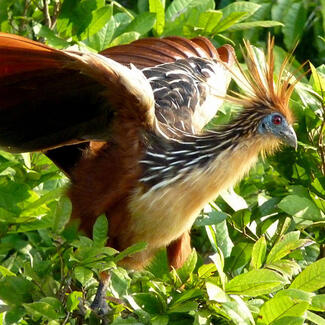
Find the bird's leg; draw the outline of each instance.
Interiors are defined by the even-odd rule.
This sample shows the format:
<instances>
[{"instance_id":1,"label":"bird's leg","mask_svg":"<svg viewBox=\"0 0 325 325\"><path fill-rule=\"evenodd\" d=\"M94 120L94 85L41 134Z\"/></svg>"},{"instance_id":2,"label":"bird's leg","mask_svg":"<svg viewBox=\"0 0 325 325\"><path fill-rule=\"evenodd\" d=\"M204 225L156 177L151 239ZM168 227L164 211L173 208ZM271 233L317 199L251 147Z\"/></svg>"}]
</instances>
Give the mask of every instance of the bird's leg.
<instances>
[{"instance_id":1,"label":"bird's leg","mask_svg":"<svg viewBox=\"0 0 325 325\"><path fill-rule=\"evenodd\" d=\"M172 267L176 269L180 268L184 263L190 254L191 253L191 249L190 236L189 232L185 232L178 238L170 244L167 248L167 252L168 260L170 267Z\"/></svg>"},{"instance_id":2,"label":"bird's leg","mask_svg":"<svg viewBox=\"0 0 325 325\"><path fill-rule=\"evenodd\" d=\"M109 273L104 271L100 273L100 279L98 288L94 300L91 305L91 308L99 314L97 315L107 315L109 311L109 307L107 302L106 299L106 293L108 286L110 277Z\"/></svg>"}]
</instances>

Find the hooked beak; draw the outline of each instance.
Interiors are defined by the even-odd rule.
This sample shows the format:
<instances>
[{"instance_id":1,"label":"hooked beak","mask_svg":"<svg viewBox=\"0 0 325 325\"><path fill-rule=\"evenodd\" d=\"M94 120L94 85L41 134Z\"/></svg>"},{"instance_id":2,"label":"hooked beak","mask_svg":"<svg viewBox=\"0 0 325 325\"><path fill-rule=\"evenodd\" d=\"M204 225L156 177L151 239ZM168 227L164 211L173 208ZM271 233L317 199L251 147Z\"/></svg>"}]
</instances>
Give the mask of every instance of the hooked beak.
<instances>
[{"instance_id":1,"label":"hooked beak","mask_svg":"<svg viewBox=\"0 0 325 325\"><path fill-rule=\"evenodd\" d=\"M296 149L297 151L297 137L295 132L292 126L288 125L286 129L281 132L281 138L282 142L283 142L288 145Z\"/></svg>"}]
</instances>

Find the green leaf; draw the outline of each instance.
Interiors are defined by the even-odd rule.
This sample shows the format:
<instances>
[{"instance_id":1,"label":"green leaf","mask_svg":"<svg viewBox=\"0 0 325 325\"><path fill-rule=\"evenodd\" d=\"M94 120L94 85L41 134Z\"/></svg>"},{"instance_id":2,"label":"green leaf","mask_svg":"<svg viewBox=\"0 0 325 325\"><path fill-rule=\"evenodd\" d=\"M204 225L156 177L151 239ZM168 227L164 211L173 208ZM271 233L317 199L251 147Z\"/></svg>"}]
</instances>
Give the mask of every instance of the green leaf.
<instances>
[{"instance_id":1,"label":"green leaf","mask_svg":"<svg viewBox=\"0 0 325 325\"><path fill-rule=\"evenodd\" d=\"M208 278L214 274L217 270L216 265L214 263L211 263L207 264L203 264L198 270L198 276L203 279Z\"/></svg>"},{"instance_id":2,"label":"green leaf","mask_svg":"<svg viewBox=\"0 0 325 325\"><path fill-rule=\"evenodd\" d=\"M218 25L214 28L214 33L220 33L226 30L230 27L243 20L246 19L255 13L255 11L259 9L261 5L251 2L238 1L230 4L221 10L223 14L223 18Z\"/></svg>"},{"instance_id":3,"label":"green leaf","mask_svg":"<svg viewBox=\"0 0 325 325\"><path fill-rule=\"evenodd\" d=\"M230 299L225 292L219 286L214 283L210 281L207 281L206 284L207 293L210 301L211 300L221 303L223 303L229 301L230 301Z\"/></svg>"},{"instance_id":4,"label":"green leaf","mask_svg":"<svg viewBox=\"0 0 325 325\"><path fill-rule=\"evenodd\" d=\"M113 10L112 6L105 6L91 12L91 21L85 30L81 33L80 34L80 40L82 40L95 34L104 27L107 22L108 22L112 15Z\"/></svg>"},{"instance_id":5,"label":"green leaf","mask_svg":"<svg viewBox=\"0 0 325 325\"><path fill-rule=\"evenodd\" d=\"M282 26L284 25L280 22L276 21L265 20L263 21L257 21L241 23L237 23L228 28L228 31L231 32L235 31L244 30L252 28L262 27L265 28L269 28L278 26Z\"/></svg>"},{"instance_id":6,"label":"green leaf","mask_svg":"<svg viewBox=\"0 0 325 325\"><path fill-rule=\"evenodd\" d=\"M152 273L154 275L159 278L163 278L164 276L169 274L170 270L168 263L166 251L166 249L162 249L155 255L153 259L150 263L145 269Z\"/></svg>"},{"instance_id":7,"label":"green leaf","mask_svg":"<svg viewBox=\"0 0 325 325\"><path fill-rule=\"evenodd\" d=\"M124 33L117 37L111 42L110 47L116 46L118 45L127 44L132 42L140 38L140 33L136 32L126 32L128 33Z\"/></svg>"},{"instance_id":8,"label":"green leaf","mask_svg":"<svg viewBox=\"0 0 325 325\"><path fill-rule=\"evenodd\" d=\"M314 221L318 221L322 220L319 208L310 200L306 198L295 195L289 195L284 198L278 205L281 210L292 216L303 219L308 220Z\"/></svg>"},{"instance_id":9,"label":"green leaf","mask_svg":"<svg viewBox=\"0 0 325 325\"><path fill-rule=\"evenodd\" d=\"M187 259L186 260L182 267L177 270L177 273L182 282L184 284L193 272L195 268L197 261L197 255L195 249L193 249L191 253Z\"/></svg>"},{"instance_id":10,"label":"green leaf","mask_svg":"<svg viewBox=\"0 0 325 325\"><path fill-rule=\"evenodd\" d=\"M77 0L71 0L69 1L64 1L61 8L60 15L57 21L57 29L60 35L66 38L72 37L76 40L82 40L94 34L104 26L109 19L112 13L112 6L103 6L104 2L95 0L85 0L81 1Z\"/></svg>"},{"instance_id":11,"label":"green leaf","mask_svg":"<svg viewBox=\"0 0 325 325\"><path fill-rule=\"evenodd\" d=\"M74 270L74 275L77 280L83 285L81 286L85 286L90 279L92 279L93 276L93 272L90 270L86 268L81 266L77 266Z\"/></svg>"},{"instance_id":12,"label":"green leaf","mask_svg":"<svg viewBox=\"0 0 325 325\"><path fill-rule=\"evenodd\" d=\"M102 51L108 48L108 47L112 40L115 31L116 25L114 17L112 16L111 18L100 31L88 38L85 42L86 45L98 51Z\"/></svg>"},{"instance_id":13,"label":"green leaf","mask_svg":"<svg viewBox=\"0 0 325 325\"><path fill-rule=\"evenodd\" d=\"M205 229L209 238L211 245L216 253L219 247L225 257L229 257L234 246L234 245L230 238L226 219L227 215L218 211L212 211L207 218L200 219L199 225L205 223L209 224L214 222L215 224L210 226L206 226Z\"/></svg>"},{"instance_id":14,"label":"green leaf","mask_svg":"<svg viewBox=\"0 0 325 325\"><path fill-rule=\"evenodd\" d=\"M149 9L151 13L155 13L156 15L156 20L153 29L157 36L160 36L163 32L165 24L165 13L164 6L161 0L149 0Z\"/></svg>"},{"instance_id":15,"label":"green leaf","mask_svg":"<svg viewBox=\"0 0 325 325\"><path fill-rule=\"evenodd\" d=\"M223 290L225 289L225 286L227 278L226 274L224 272L224 257L220 249L217 249L217 252L214 254L210 256L210 258L214 263L219 274L219 275Z\"/></svg>"},{"instance_id":16,"label":"green leaf","mask_svg":"<svg viewBox=\"0 0 325 325\"><path fill-rule=\"evenodd\" d=\"M140 307L142 309L147 312L151 314L161 314L163 311L163 307L156 295L156 294L151 292L149 293L137 293L132 295L135 301Z\"/></svg>"},{"instance_id":17,"label":"green leaf","mask_svg":"<svg viewBox=\"0 0 325 325\"><path fill-rule=\"evenodd\" d=\"M166 315L158 315L154 316L151 320L151 324L154 325L168 325L169 321L169 317Z\"/></svg>"},{"instance_id":18,"label":"green leaf","mask_svg":"<svg viewBox=\"0 0 325 325\"><path fill-rule=\"evenodd\" d=\"M4 277L7 276L16 276L16 274L12 272L8 269L3 266L0 265L0 272Z\"/></svg>"},{"instance_id":19,"label":"green leaf","mask_svg":"<svg viewBox=\"0 0 325 325\"><path fill-rule=\"evenodd\" d=\"M0 323L1 325L14 324L21 324L21 322L19 322L26 313L26 310L21 306L12 306L9 311L8 310L5 314L4 321L6 321L2 323L1 321L3 320L3 315L4 314L0 313Z\"/></svg>"},{"instance_id":20,"label":"green leaf","mask_svg":"<svg viewBox=\"0 0 325 325\"><path fill-rule=\"evenodd\" d=\"M307 319L313 323L311 324L324 325L325 325L325 318L322 317L310 311L307 311L307 314L306 319Z\"/></svg>"},{"instance_id":21,"label":"green leaf","mask_svg":"<svg viewBox=\"0 0 325 325\"><path fill-rule=\"evenodd\" d=\"M170 22L172 22L176 20L180 15L187 11L193 1L194 0L174 0L169 6L166 11L166 20Z\"/></svg>"},{"instance_id":22,"label":"green leaf","mask_svg":"<svg viewBox=\"0 0 325 325\"><path fill-rule=\"evenodd\" d=\"M147 246L147 244L142 242L143 243L139 242L141 243L137 243L127 248L120 253L115 257L114 261L117 262L130 255L132 255L139 252L143 251Z\"/></svg>"},{"instance_id":23,"label":"green leaf","mask_svg":"<svg viewBox=\"0 0 325 325\"><path fill-rule=\"evenodd\" d=\"M312 300L311 305L314 310L320 311L324 311L325 309L325 294L320 294L313 297L312 296Z\"/></svg>"},{"instance_id":24,"label":"green leaf","mask_svg":"<svg viewBox=\"0 0 325 325\"><path fill-rule=\"evenodd\" d=\"M9 276L11 277L6 277L0 280L0 299L9 304L16 305L20 305L25 302L29 302L32 301L32 292L34 295L37 291L33 284L29 281L21 277L17 277Z\"/></svg>"},{"instance_id":25,"label":"green leaf","mask_svg":"<svg viewBox=\"0 0 325 325\"><path fill-rule=\"evenodd\" d=\"M200 227L201 226L214 225L220 223L225 220L226 220L228 216L227 214L220 211L212 210L212 211L208 213L208 215L202 218L198 218L200 219L196 220L195 225Z\"/></svg>"},{"instance_id":26,"label":"green leaf","mask_svg":"<svg viewBox=\"0 0 325 325\"><path fill-rule=\"evenodd\" d=\"M233 321L236 324L240 325L240 324L244 325L245 324L249 325L251 324L255 324L254 319L251 312L246 304L240 297L236 295L232 297L232 301L228 301L222 304L222 308L226 313Z\"/></svg>"},{"instance_id":27,"label":"green leaf","mask_svg":"<svg viewBox=\"0 0 325 325\"><path fill-rule=\"evenodd\" d=\"M118 269L114 269L110 270L111 278L111 285L114 296L119 297L124 297L126 294L131 282L131 280L125 270L121 268L116 268Z\"/></svg>"},{"instance_id":28,"label":"green leaf","mask_svg":"<svg viewBox=\"0 0 325 325\"><path fill-rule=\"evenodd\" d=\"M19 184L12 181L3 179L0 183L0 207L8 211L13 213L20 214L22 209L18 207L19 203L26 201L32 197L33 193L26 184Z\"/></svg>"},{"instance_id":29,"label":"green leaf","mask_svg":"<svg viewBox=\"0 0 325 325\"><path fill-rule=\"evenodd\" d=\"M295 289L286 289L279 291L275 296L275 297L279 297L286 296L291 298L294 300L299 300L307 302L309 304L311 304L314 294L306 292L306 291Z\"/></svg>"},{"instance_id":30,"label":"green leaf","mask_svg":"<svg viewBox=\"0 0 325 325\"><path fill-rule=\"evenodd\" d=\"M310 241L310 240L299 239L299 236L300 232L298 231L294 231L296 232L292 232L288 233L281 238L279 242L276 243L270 252L267 257L266 263L271 263L275 261L279 260L284 257L290 253L294 250L304 246L305 245L311 242Z\"/></svg>"},{"instance_id":31,"label":"green leaf","mask_svg":"<svg viewBox=\"0 0 325 325\"><path fill-rule=\"evenodd\" d=\"M296 42L300 39L304 29L305 24L307 17L307 13L303 3L301 2L297 2L292 4L283 19L284 25L283 30L284 38L284 42L288 50L291 50L295 46Z\"/></svg>"},{"instance_id":32,"label":"green leaf","mask_svg":"<svg viewBox=\"0 0 325 325\"><path fill-rule=\"evenodd\" d=\"M193 25L196 27L202 29L203 32L208 33L212 33L214 29L221 19L223 15L222 11L218 10L209 10L200 14L198 22Z\"/></svg>"},{"instance_id":33,"label":"green leaf","mask_svg":"<svg viewBox=\"0 0 325 325\"><path fill-rule=\"evenodd\" d=\"M196 302L191 301L187 301L187 302L181 304L177 304L168 309L168 313L186 313L194 311L195 312L197 311L198 305Z\"/></svg>"},{"instance_id":34,"label":"green leaf","mask_svg":"<svg viewBox=\"0 0 325 325\"><path fill-rule=\"evenodd\" d=\"M127 317L129 318L122 317L118 317L110 324L115 325L129 325L127 324L134 325L143 325L143 323L138 321L133 317Z\"/></svg>"},{"instance_id":35,"label":"green leaf","mask_svg":"<svg viewBox=\"0 0 325 325\"><path fill-rule=\"evenodd\" d=\"M196 298L200 296L203 296L203 292L201 289L197 288L192 288L194 289L189 289L185 291L175 298L172 302L171 306L173 305L182 303L188 300Z\"/></svg>"},{"instance_id":36,"label":"green leaf","mask_svg":"<svg viewBox=\"0 0 325 325\"><path fill-rule=\"evenodd\" d=\"M64 196L62 197L61 197L56 207L53 220L53 224L52 228L55 234L56 233L61 233L64 229L65 226L68 222L69 221L72 209L72 205L70 200L66 197Z\"/></svg>"},{"instance_id":37,"label":"green leaf","mask_svg":"<svg viewBox=\"0 0 325 325\"><path fill-rule=\"evenodd\" d=\"M320 94L325 91L325 78L324 74L319 73L312 63L310 61L309 64L311 69L313 82L313 88Z\"/></svg>"},{"instance_id":38,"label":"green leaf","mask_svg":"<svg viewBox=\"0 0 325 325\"><path fill-rule=\"evenodd\" d=\"M229 268L229 270L240 272L240 271L243 267L247 265L251 258L251 254L253 246L253 244L245 241L242 241L233 247L230 257L228 258L230 262L226 264L226 272Z\"/></svg>"},{"instance_id":39,"label":"green leaf","mask_svg":"<svg viewBox=\"0 0 325 325\"><path fill-rule=\"evenodd\" d=\"M246 18L247 18L254 14L254 13L262 6L256 3L245 1L237 1L232 3L220 10L223 12L224 17L225 17L233 13L240 12L244 12L246 15L245 19Z\"/></svg>"},{"instance_id":40,"label":"green leaf","mask_svg":"<svg viewBox=\"0 0 325 325\"><path fill-rule=\"evenodd\" d=\"M287 320L288 317L298 317L303 316L306 311L308 307L308 303L306 302L296 301L286 296L281 296L279 297L275 297L266 302L261 308L260 314L258 317L259 323L264 324L272 324L278 321L282 318ZM276 323L279 324L281 323Z\"/></svg>"},{"instance_id":41,"label":"green leaf","mask_svg":"<svg viewBox=\"0 0 325 325\"><path fill-rule=\"evenodd\" d=\"M278 260L264 266L267 268L275 271L280 273L281 274L286 278L290 279L301 271L301 269L298 263L294 260L282 259L284 260Z\"/></svg>"},{"instance_id":42,"label":"green leaf","mask_svg":"<svg viewBox=\"0 0 325 325\"><path fill-rule=\"evenodd\" d=\"M78 291L74 291L68 295L67 300L67 310L68 308L69 312L73 312L73 311L78 309L78 306L80 302L80 298L82 298L82 292Z\"/></svg>"},{"instance_id":43,"label":"green leaf","mask_svg":"<svg viewBox=\"0 0 325 325\"><path fill-rule=\"evenodd\" d=\"M95 223L93 227L93 241L95 246L100 247L104 247L106 244L108 237L108 221L106 215L103 214L97 218Z\"/></svg>"},{"instance_id":44,"label":"green leaf","mask_svg":"<svg viewBox=\"0 0 325 325\"><path fill-rule=\"evenodd\" d=\"M150 31L153 27L155 24L156 19L156 15L153 13L144 12L146 13L139 14L128 26L125 30L124 33L131 32L136 32L140 34L140 35L144 35Z\"/></svg>"},{"instance_id":45,"label":"green leaf","mask_svg":"<svg viewBox=\"0 0 325 325\"><path fill-rule=\"evenodd\" d=\"M35 199L30 202L27 201L20 205L21 206L23 207L23 211L21 212L20 217L27 216L32 216L37 217L35 216L40 215L49 210L45 204L46 203L48 203L58 198L62 195L64 189L60 188L56 188L43 195L39 198L37 197L39 196L34 195ZM71 210L66 212L70 214Z\"/></svg>"},{"instance_id":46,"label":"green leaf","mask_svg":"<svg viewBox=\"0 0 325 325\"><path fill-rule=\"evenodd\" d=\"M323 258L306 267L295 279L290 286L290 288L294 288L302 290L309 292L312 292L317 290L325 286L325 276L324 278L325 270L325 258Z\"/></svg>"},{"instance_id":47,"label":"green leaf","mask_svg":"<svg viewBox=\"0 0 325 325\"><path fill-rule=\"evenodd\" d=\"M61 38L57 37L55 33L50 29L46 26L44 26L40 24L35 24L33 28L34 31L37 36L45 38L47 42L47 44L58 49L61 49L66 48L70 46L70 43Z\"/></svg>"},{"instance_id":48,"label":"green leaf","mask_svg":"<svg viewBox=\"0 0 325 325\"><path fill-rule=\"evenodd\" d=\"M253 270L243 274L238 275L226 284L226 292L229 294L235 294L249 296L253 296L271 293L283 287L286 283L285 279L281 276L275 272L269 270L261 269Z\"/></svg>"},{"instance_id":49,"label":"green leaf","mask_svg":"<svg viewBox=\"0 0 325 325\"><path fill-rule=\"evenodd\" d=\"M66 315L57 312L53 306L48 303L44 302L34 302L27 304L23 304L24 307L30 315L38 317L40 316L43 317L48 320L56 320L64 317Z\"/></svg>"},{"instance_id":50,"label":"green leaf","mask_svg":"<svg viewBox=\"0 0 325 325\"><path fill-rule=\"evenodd\" d=\"M166 22L165 26L164 35L169 35L173 36L177 35L183 37L185 32L189 36L191 36L191 32L186 30L190 27L188 26L193 26L194 22L198 21L200 14L209 9L214 9L215 5L214 0L207 0L203 1L199 0L174 0L166 10Z\"/></svg>"},{"instance_id":51,"label":"green leaf","mask_svg":"<svg viewBox=\"0 0 325 325\"><path fill-rule=\"evenodd\" d=\"M266 241L264 236L262 236L254 245L252 251L252 258L250 264L250 268L253 269L259 269L262 265L264 261L266 252Z\"/></svg>"}]
</instances>

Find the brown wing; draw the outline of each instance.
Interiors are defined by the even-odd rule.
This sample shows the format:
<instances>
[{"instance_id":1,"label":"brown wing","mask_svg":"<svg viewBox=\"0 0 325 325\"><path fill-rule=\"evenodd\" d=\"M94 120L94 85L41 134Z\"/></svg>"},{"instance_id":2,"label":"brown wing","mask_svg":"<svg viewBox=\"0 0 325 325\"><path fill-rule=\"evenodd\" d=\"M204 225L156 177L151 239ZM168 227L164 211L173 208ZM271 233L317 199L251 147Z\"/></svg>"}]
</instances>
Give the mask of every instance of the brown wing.
<instances>
[{"instance_id":1,"label":"brown wing","mask_svg":"<svg viewBox=\"0 0 325 325\"><path fill-rule=\"evenodd\" d=\"M79 70L66 67L74 60L64 54L64 52L52 49L44 45L18 36L1 33L0 38L0 146L6 150L16 152L42 150L47 148L83 140L83 135L93 133L94 127L108 114L102 97L98 96L104 87L88 76L80 74Z\"/></svg>"},{"instance_id":2,"label":"brown wing","mask_svg":"<svg viewBox=\"0 0 325 325\"><path fill-rule=\"evenodd\" d=\"M105 140L109 138L110 123L114 114L107 98L102 95L105 88L95 77L80 73L77 66L72 68L68 63L77 60L67 56L65 52L52 49L42 44L14 35L0 33L0 146L14 152L25 151L44 150L48 148L57 148L47 151L47 155L61 168L68 174L79 159L86 144L74 144L94 139L99 140ZM169 37L164 39L158 39L152 38L139 40L127 45L118 46L104 50L101 54L125 65L133 64L139 68L148 67L175 61L182 58L197 57L219 59L229 63L233 56L233 49L227 46L217 49L205 38L200 37L190 40L177 37Z\"/></svg>"},{"instance_id":3,"label":"brown wing","mask_svg":"<svg viewBox=\"0 0 325 325\"><path fill-rule=\"evenodd\" d=\"M100 53L122 64L128 65L131 63L141 69L155 66L161 64L174 62L180 59L184 59L192 57L198 57L208 59L222 60L226 63L230 63L234 56L234 51L232 47L228 45L223 46L217 49L213 45L207 38L202 37L198 37L191 40L180 37L174 36L173 37L159 38L146 38L135 41L130 44L122 45L106 49Z\"/></svg>"},{"instance_id":4,"label":"brown wing","mask_svg":"<svg viewBox=\"0 0 325 325\"><path fill-rule=\"evenodd\" d=\"M129 114L131 120L146 127L153 122L154 110L152 89L141 72L135 69L131 70L114 61L100 55L56 50L24 38L6 34L0 34L0 147L8 151L16 152L42 150L53 147L94 139L104 140L109 139L110 124L116 111L120 114ZM137 103L132 110L124 112L121 104L124 100Z\"/></svg>"}]
</instances>

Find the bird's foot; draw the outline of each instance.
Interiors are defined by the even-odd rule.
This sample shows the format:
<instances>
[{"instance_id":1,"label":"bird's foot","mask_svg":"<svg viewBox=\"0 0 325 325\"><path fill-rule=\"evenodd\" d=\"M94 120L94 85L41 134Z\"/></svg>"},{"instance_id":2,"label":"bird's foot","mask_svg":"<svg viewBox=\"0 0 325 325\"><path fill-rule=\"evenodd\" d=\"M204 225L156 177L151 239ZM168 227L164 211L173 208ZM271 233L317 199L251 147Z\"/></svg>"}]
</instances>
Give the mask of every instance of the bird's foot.
<instances>
[{"instance_id":1,"label":"bird's foot","mask_svg":"<svg viewBox=\"0 0 325 325\"><path fill-rule=\"evenodd\" d=\"M102 272L100 275L100 279L98 288L94 300L91 305L91 309L99 316L104 316L108 314L110 310L110 308L107 302L106 296L106 292L107 290L110 277L110 273Z\"/></svg>"}]
</instances>

